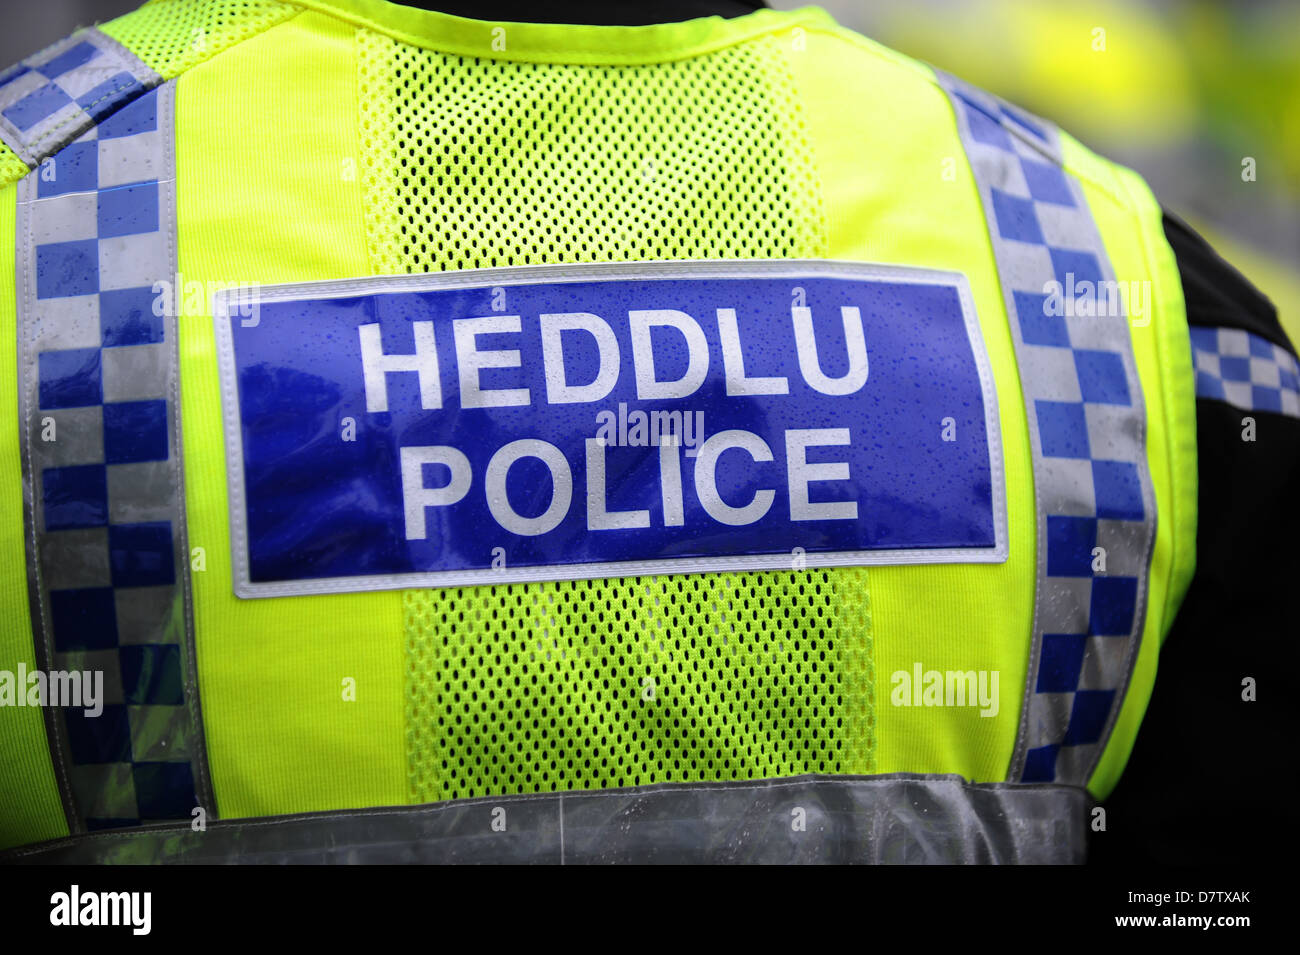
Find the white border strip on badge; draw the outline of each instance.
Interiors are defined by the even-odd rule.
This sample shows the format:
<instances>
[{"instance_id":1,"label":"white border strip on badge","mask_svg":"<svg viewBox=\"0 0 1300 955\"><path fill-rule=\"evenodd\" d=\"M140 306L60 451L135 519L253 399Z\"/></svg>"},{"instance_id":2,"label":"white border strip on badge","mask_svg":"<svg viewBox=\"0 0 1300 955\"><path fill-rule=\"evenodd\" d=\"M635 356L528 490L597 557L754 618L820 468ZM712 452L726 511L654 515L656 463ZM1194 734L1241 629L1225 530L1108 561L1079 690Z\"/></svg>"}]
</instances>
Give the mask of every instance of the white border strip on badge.
<instances>
[{"instance_id":1,"label":"white border strip on badge","mask_svg":"<svg viewBox=\"0 0 1300 955\"><path fill-rule=\"evenodd\" d=\"M472 269L453 272L371 277L256 287L255 303L311 300L334 297L586 281L749 278L849 278L956 287L982 394L991 479L995 545L990 548L951 548L817 552L802 556L808 568L949 563L1004 563L1008 556L1005 480L996 390L967 278L963 273L912 267L816 259L731 260L727 261L658 261ZM384 590L708 572L780 570L790 566L790 552L589 563L552 564L515 568L384 574L257 583L250 580L242 434L232 330L228 307L247 303L247 288L216 291L212 299L225 431L234 594L242 598L273 597Z\"/></svg>"}]
</instances>

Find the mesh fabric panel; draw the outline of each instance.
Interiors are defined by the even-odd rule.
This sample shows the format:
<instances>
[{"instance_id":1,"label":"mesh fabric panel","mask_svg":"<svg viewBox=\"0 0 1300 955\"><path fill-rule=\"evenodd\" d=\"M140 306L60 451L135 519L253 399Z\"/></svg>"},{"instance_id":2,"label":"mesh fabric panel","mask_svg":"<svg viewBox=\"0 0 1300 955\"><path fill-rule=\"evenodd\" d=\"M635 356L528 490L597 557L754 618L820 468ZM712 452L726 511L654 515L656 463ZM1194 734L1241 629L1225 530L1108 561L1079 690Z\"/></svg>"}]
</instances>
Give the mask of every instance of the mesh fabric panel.
<instances>
[{"instance_id":1,"label":"mesh fabric panel","mask_svg":"<svg viewBox=\"0 0 1300 955\"><path fill-rule=\"evenodd\" d=\"M870 634L864 570L671 576L408 591L404 596L407 649L407 728L412 801L647 784L871 771L874 750ZM360 129L369 252L377 275L515 265L638 260L825 257L826 243L820 196L790 74L777 41L767 37L679 61L633 66L580 66L500 61L444 54L358 30Z\"/></svg>"},{"instance_id":2,"label":"mesh fabric panel","mask_svg":"<svg viewBox=\"0 0 1300 955\"><path fill-rule=\"evenodd\" d=\"M757 779L811 773L869 773L873 746L870 629L864 575L851 575L849 592L840 594L830 571L632 578L414 591L404 594L408 658L408 740L413 801L428 802L474 796L591 789L659 783Z\"/></svg>"},{"instance_id":3,"label":"mesh fabric panel","mask_svg":"<svg viewBox=\"0 0 1300 955\"><path fill-rule=\"evenodd\" d=\"M0 189L25 177L29 170L26 164L4 143L0 143Z\"/></svg>"},{"instance_id":4,"label":"mesh fabric panel","mask_svg":"<svg viewBox=\"0 0 1300 955\"><path fill-rule=\"evenodd\" d=\"M409 46L381 34L359 31L361 129L370 249L379 274L515 265L659 259L825 257L820 198L785 61L770 37L678 62L635 66L586 67L497 61L444 54Z\"/></svg>"},{"instance_id":5,"label":"mesh fabric panel","mask_svg":"<svg viewBox=\"0 0 1300 955\"><path fill-rule=\"evenodd\" d=\"M237 43L299 13L301 8L274 0L155 0L134 11L100 26L101 30L116 39L165 79L169 79L225 50Z\"/></svg>"}]
</instances>

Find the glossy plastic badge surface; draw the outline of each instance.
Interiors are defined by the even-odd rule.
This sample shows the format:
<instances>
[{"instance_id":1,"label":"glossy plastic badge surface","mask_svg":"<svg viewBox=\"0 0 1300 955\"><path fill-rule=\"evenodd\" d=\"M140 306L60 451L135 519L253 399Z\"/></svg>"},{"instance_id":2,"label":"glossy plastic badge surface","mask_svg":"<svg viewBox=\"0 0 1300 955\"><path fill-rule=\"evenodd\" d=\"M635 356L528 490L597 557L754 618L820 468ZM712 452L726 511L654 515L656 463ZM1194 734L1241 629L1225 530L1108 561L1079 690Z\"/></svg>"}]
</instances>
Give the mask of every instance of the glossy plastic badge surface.
<instances>
[{"instance_id":1,"label":"glossy plastic badge surface","mask_svg":"<svg viewBox=\"0 0 1300 955\"><path fill-rule=\"evenodd\" d=\"M1006 556L1005 505L995 392L965 279L959 274L828 261L764 261L545 266L283 286L217 295L215 312L226 427L235 590L243 597L602 576L857 564L1003 561Z\"/></svg>"}]
</instances>

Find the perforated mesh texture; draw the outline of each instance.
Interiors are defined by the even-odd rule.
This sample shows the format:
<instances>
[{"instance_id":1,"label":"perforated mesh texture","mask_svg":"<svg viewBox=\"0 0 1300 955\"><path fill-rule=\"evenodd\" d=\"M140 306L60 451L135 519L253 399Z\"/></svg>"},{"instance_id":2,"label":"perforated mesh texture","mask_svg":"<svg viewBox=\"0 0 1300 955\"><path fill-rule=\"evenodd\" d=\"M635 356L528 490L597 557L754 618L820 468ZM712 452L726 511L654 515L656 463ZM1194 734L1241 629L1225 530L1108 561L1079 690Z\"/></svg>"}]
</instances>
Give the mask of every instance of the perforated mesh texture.
<instances>
[{"instance_id":1,"label":"perforated mesh texture","mask_svg":"<svg viewBox=\"0 0 1300 955\"><path fill-rule=\"evenodd\" d=\"M165 79L170 79L241 41L297 14L301 8L274 0L156 0L103 25L99 28L116 39Z\"/></svg>"},{"instance_id":2,"label":"perforated mesh texture","mask_svg":"<svg viewBox=\"0 0 1300 955\"><path fill-rule=\"evenodd\" d=\"M0 143L0 189L23 178L29 170L26 164L4 143Z\"/></svg>"},{"instance_id":3,"label":"perforated mesh texture","mask_svg":"<svg viewBox=\"0 0 1300 955\"><path fill-rule=\"evenodd\" d=\"M690 781L754 779L814 772L867 773L873 766L871 651L865 570L692 575L411 591L403 595L407 644L407 727L412 801ZM777 44L767 37L698 57L655 65L598 67L505 62L441 54L362 30L357 33L363 181L372 269L379 275L514 265L665 259L823 257L827 252L820 196L789 71Z\"/></svg>"},{"instance_id":4,"label":"perforated mesh texture","mask_svg":"<svg viewBox=\"0 0 1300 955\"><path fill-rule=\"evenodd\" d=\"M423 802L481 795L580 790L656 783L756 779L804 773L870 773L873 746L870 626L863 574L849 575L850 591L839 593L829 571L637 578L407 592L404 597L408 646L408 735L413 800Z\"/></svg>"},{"instance_id":5,"label":"perforated mesh texture","mask_svg":"<svg viewBox=\"0 0 1300 955\"><path fill-rule=\"evenodd\" d=\"M820 200L787 67L774 40L767 38L683 61L639 66L584 67L495 61L442 54L402 44L384 35L359 32L361 127L370 250L375 268L385 274L528 264L676 259L824 256L826 247Z\"/></svg>"}]
</instances>

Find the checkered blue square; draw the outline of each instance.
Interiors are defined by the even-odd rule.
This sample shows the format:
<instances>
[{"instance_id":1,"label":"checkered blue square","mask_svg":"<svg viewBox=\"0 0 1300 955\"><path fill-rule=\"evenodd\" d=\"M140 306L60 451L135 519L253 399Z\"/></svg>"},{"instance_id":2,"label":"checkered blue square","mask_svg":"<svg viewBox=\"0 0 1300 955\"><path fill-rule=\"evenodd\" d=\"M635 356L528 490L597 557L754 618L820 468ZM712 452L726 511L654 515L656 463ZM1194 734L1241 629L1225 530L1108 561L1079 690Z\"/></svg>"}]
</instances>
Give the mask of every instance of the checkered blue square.
<instances>
[{"instance_id":1,"label":"checkered blue square","mask_svg":"<svg viewBox=\"0 0 1300 955\"><path fill-rule=\"evenodd\" d=\"M52 590L50 596L54 649L59 652L111 649L118 645L114 597L112 587L92 587Z\"/></svg>"},{"instance_id":2,"label":"checkered blue square","mask_svg":"<svg viewBox=\"0 0 1300 955\"><path fill-rule=\"evenodd\" d=\"M1250 361L1247 357L1233 356L1220 356L1220 377L1227 382L1250 382Z\"/></svg>"},{"instance_id":3,"label":"checkered blue square","mask_svg":"<svg viewBox=\"0 0 1300 955\"><path fill-rule=\"evenodd\" d=\"M38 360L38 381L41 410L51 410L97 405L103 402L101 350L93 349L64 349L40 353Z\"/></svg>"},{"instance_id":4,"label":"checkered blue square","mask_svg":"<svg viewBox=\"0 0 1300 955\"><path fill-rule=\"evenodd\" d=\"M158 182L145 182L101 190L98 195L98 234L100 239L112 237L158 231Z\"/></svg>"},{"instance_id":5,"label":"checkered blue square","mask_svg":"<svg viewBox=\"0 0 1300 955\"><path fill-rule=\"evenodd\" d=\"M109 465L151 461L165 461L168 457L167 405L164 400L107 403L103 408L103 427L105 459Z\"/></svg>"},{"instance_id":6,"label":"checkered blue square","mask_svg":"<svg viewBox=\"0 0 1300 955\"><path fill-rule=\"evenodd\" d=\"M1127 377L1121 357L1114 352L1079 349L1074 351L1073 355L1083 401L1104 404L1130 405L1131 400L1127 384Z\"/></svg>"},{"instance_id":7,"label":"checkered blue square","mask_svg":"<svg viewBox=\"0 0 1300 955\"><path fill-rule=\"evenodd\" d=\"M1054 278L1063 288L1074 288L1089 287L1094 290L1104 280L1097 256L1090 252L1049 247L1048 251L1053 268ZM1096 297L1077 294L1075 297Z\"/></svg>"},{"instance_id":8,"label":"checkered blue square","mask_svg":"<svg viewBox=\"0 0 1300 955\"><path fill-rule=\"evenodd\" d=\"M51 80L56 79L75 68L84 64L100 54L98 49L89 42L77 42L76 44L53 57L35 69Z\"/></svg>"},{"instance_id":9,"label":"checkered blue square","mask_svg":"<svg viewBox=\"0 0 1300 955\"><path fill-rule=\"evenodd\" d=\"M1028 243L1041 244L1045 241L1031 200L1015 197L993 187L992 192L994 213L999 233L1003 238Z\"/></svg>"},{"instance_id":10,"label":"checkered blue square","mask_svg":"<svg viewBox=\"0 0 1300 955\"><path fill-rule=\"evenodd\" d=\"M43 471L43 493L46 531L102 526L106 525L108 511L106 473L105 465L94 465L48 468Z\"/></svg>"},{"instance_id":11,"label":"checkered blue square","mask_svg":"<svg viewBox=\"0 0 1300 955\"><path fill-rule=\"evenodd\" d=\"M123 106L100 123L97 129L98 140L104 140L137 136L143 133L156 131L158 126L156 97L142 97Z\"/></svg>"},{"instance_id":12,"label":"checkered blue square","mask_svg":"<svg viewBox=\"0 0 1300 955\"><path fill-rule=\"evenodd\" d=\"M1047 304L1049 296L1043 293L1014 291L1014 302L1023 340L1028 344L1066 348L1070 346L1067 324L1063 316L1052 314Z\"/></svg>"},{"instance_id":13,"label":"checkered blue square","mask_svg":"<svg viewBox=\"0 0 1300 955\"><path fill-rule=\"evenodd\" d=\"M1086 636L1073 634L1045 634L1043 638L1036 689L1037 693L1072 693L1078 685L1083 663L1086 646Z\"/></svg>"},{"instance_id":14,"label":"checkered blue square","mask_svg":"<svg viewBox=\"0 0 1300 955\"><path fill-rule=\"evenodd\" d=\"M92 239L48 243L40 245L36 249L37 295L41 299L77 296L94 293L99 290L99 249L97 241Z\"/></svg>"},{"instance_id":15,"label":"checkered blue square","mask_svg":"<svg viewBox=\"0 0 1300 955\"><path fill-rule=\"evenodd\" d=\"M1089 619L1090 633L1101 636L1123 636L1130 632L1135 619L1137 596L1137 579L1133 577L1112 576L1095 578L1092 583Z\"/></svg>"},{"instance_id":16,"label":"checkered blue square","mask_svg":"<svg viewBox=\"0 0 1300 955\"><path fill-rule=\"evenodd\" d=\"M1064 173L1058 166L1027 159L1022 157L1020 161L1030 197L1036 201L1065 206L1074 206L1074 200Z\"/></svg>"},{"instance_id":17,"label":"checkered blue square","mask_svg":"<svg viewBox=\"0 0 1300 955\"><path fill-rule=\"evenodd\" d=\"M1048 783L1056 781L1056 764L1061 744L1049 744L1030 749L1027 753L1021 778L1021 782L1028 783Z\"/></svg>"},{"instance_id":18,"label":"checkered blue square","mask_svg":"<svg viewBox=\"0 0 1300 955\"><path fill-rule=\"evenodd\" d=\"M53 158L46 160L38 174L38 196L42 198L74 192L96 191L98 184L98 150L95 142L80 142L71 144L60 153L56 162Z\"/></svg>"},{"instance_id":19,"label":"checkered blue square","mask_svg":"<svg viewBox=\"0 0 1300 955\"><path fill-rule=\"evenodd\" d=\"M1062 746L1076 746L1082 744L1091 744L1099 741L1113 702L1116 690L1080 690L1075 693L1067 730L1062 742Z\"/></svg>"},{"instance_id":20,"label":"checkered blue square","mask_svg":"<svg viewBox=\"0 0 1300 955\"><path fill-rule=\"evenodd\" d=\"M79 708L64 708L63 713L73 760L80 764L119 763L131 761L131 737L127 708L120 704L104 704L102 713L92 717Z\"/></svg>"},{"instance_id":21,"label":"checkered blue square","mask_svg":"<svg viewBox=\"0 0 1300 955\"><path fill-rule=\"evenodd\" d=\"M1096 546L1097 532L1097 522L1095 518L1058 515L1047 515L1047 572L1049 576L1068 577L1088 577L1092 576L1093 550Z\"/></svg>"},{"instance_id":22,"label":"checkered blue square","mask_svg":"<svg viewBox=\"0 0 1300 955\"><path fill-rule=\"evenodd\" d=\"M108 543L113 587L144 587L173 584L175 580L171 526L170 522L147 522L135 524L115 524L109 526Z\"/></svg>"},{"instance_id":23,"label":"checkered blue square","mask_svg":"<svg viewBox=\"0 0 1300 955\"><path fill-rule=\"evenodd\" d=\"M1037 400L1035 406L1043 456L1051 457L1088 459L1090 455L1085 411L1082 402L1069 402Z\"/></svg>"},{"instance_id":24,"label":"checkered blue square","mask_svg":"<svg viewBox=\"0 0 1300 955\"><path fill-rule=\"evenodd\" d=\"M99 310L102 344L105 348L161 343L164 339L164 326L163 317L155 307L157 296L151 287L143 287L110 290L99 292Z\"/></svg>"},{"instance_id":25,"label":"checkered blue square","mask_svg":"<svg viewBox=\"0 0 1300 955\"><path fill-rule=\"evenodd\" d=\"M1265 388L1252 385L1252 403L1255 410L1267 411L1278 414L1284 414L1282 395L1280 389Z\"/></svg>"},{"instance_id":26,"label":"checkered blue square","mask_svg":"<svg viewBox=\"0 0 1300 955\"><path fill-rule=\"evenodd\" d=\"M1124 461L1094 460L1091 462L1098 517L1118 520L1141 521L1144 513L1141 482L1137 467L1133 463Z\"/></svg>"},{"instance_id":27,"label":"checkered blue square","mask_svg":"<svg viewBox=\"0 0 1300 955\"><path fill-rule=\"evenodd\" d=\"M153 762L137 763L132 766L141 818L155 820L190 820L195 802L195 784L189 761Z\"/></svg>"}]
</instances>

